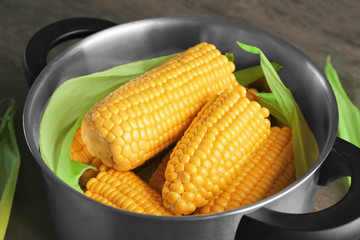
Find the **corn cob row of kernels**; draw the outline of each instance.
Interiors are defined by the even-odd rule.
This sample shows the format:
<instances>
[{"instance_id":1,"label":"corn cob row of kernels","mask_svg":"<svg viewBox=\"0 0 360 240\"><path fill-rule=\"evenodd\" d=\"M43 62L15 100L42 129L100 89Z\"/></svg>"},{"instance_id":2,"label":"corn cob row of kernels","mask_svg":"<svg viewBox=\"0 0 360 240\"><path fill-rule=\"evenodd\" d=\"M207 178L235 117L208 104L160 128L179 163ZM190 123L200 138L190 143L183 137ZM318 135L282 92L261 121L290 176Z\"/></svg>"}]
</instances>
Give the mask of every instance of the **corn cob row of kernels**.
<instances>
[{"instance_id":1,"label":"corn cob row of kernels","mask_svg":"<svg viewBox=\"0 0 360 240\"><path fill-rule=\"evenodd\" d=\"M293 142L291 136L291 132L289 128L284 128L285 131L289 132L290 138L288 141L285 141L287 135L282 130L282 134L278 137L283 138L285 144L281 150L280 154L275 157L274 155L275 149L270 149L266 154L266 158L269 162L273 161L272 164L254 186L248 194L244 198L236 199L231 200L229 204L229 210L234 208L243 207L266 198L271 188L275 188L278 192L282 189L278 185L277 180L279 176L284 170L288 164L294 164L293 147ZM247 185L250 187L253 185Z\"/></svg>"},{"instance_id":2,"label":"corn cob row of kernels","mask_svg":"<svg viewBox=\"0 0 360 240\"><path fill-rule=\"evenodd\" d=\"M123 171L132 169L140 165L179 139L208 98L227 88L231 89L238 84L233 74L235 66L211 44L201 43L179 54L175 57L135 79L123 85L97 104L87 113L82 122L82 136L91 154L100 158L105 165Z\"/></svg>"},{"instance_id":3,"label":"corn cob row of kernels","mask_svg":"<svg viewBox=\"0 0 360 240\"><path fill-rule=\"evenodd\" d=\"M288 127L278 128L280 127L272 127L270 136L265 142L262 148L258 150L255 156L245 165L243 170L236 176L233 179L224 191L215 198L207 205L197 210L198 214L208 214L221 212L245 206L265 198L279 191L287 186L295 177L293 151L293 145L291 131Z\"/></svg>"},{"instance_id":4,"label":"corn cob row of kernels","mask_svg":"<svg viewBox=\"0 0 360 240\"><path fill-rule=\"evenodd\" d=\"M284 155L280 155L278 159L280 164L276 164L277 162L268 170L264 176L253 190L247 197L243 202L241 206L245 206L254 203L263 199L267 196L266 191L270 191L270 187L277 189L275 193L283 189L289 181L291 179L287 179L283 185L283 176L279 179L279 174L284 171L287 165L283 161L291 160L294 165L293 158L293 145L292 140L284 149L282 153ZM274 182L274 178L277 180L270 186L270 182Z\"/></svg>"},{"instance_id":5,"label":"corn cob row of kernels","mask_svg":"<svg viewBox=\"0 0 360 240\"><path fill-rule=\"evenodd\" d=\"M90 191L86 191L84 194L88 197L100 202L107 205L114 207L116 207L116 205L114 204L106 198L100 195L93 193Z\"/></svg>"},{"instance_id":6,"label":"corn cob row of kernels","mask_svg":"<svg viewBox=\"0 0 360 240\"><path fill-rule=\"evenodd\" d=\"M86 186L87 190L85 194L94 199L100 199L100 201L106 202L110 205L115 206L124 210L155 215L172 215L162 205L162 198L156 191L152 189L133 172L119 172L111 168L109 171L100 171L96 177L89 180Z\"/></svg>"},{"instance_id":7,"label":"corn cob row of kernels","mask_svg":"<svg viewBox=\"0 0 360 240\"><path fill-rule=\"evenodd\" d=\"M164 215L171 215L169 211L163 207L161 194L159 194L146 183L139 177L134 173L130 171L126 172L121 172L111 169L106 173L116 178L117 182L114 184L118 185L118 189L124 193L128 194L128 192L135 191L139 193L139 196L142 196L150 202L149 206L153 207L158 210Z\"/></svg>"},{"instance_id":8,"label":"corn cob row of kernels","mask_svg":"<svg viewBox=\"0 0 360 240\"><path fill-rule=\"evenodd\" d=\"M205 105L191 124L180 141L178 142L171 155L165 173L166 181L162 190L162 195L164 199L164 205L177 215L187 215L192 213L199 207L205 206L211 199L219 194L231 180L235 173L241 170L242 167L262 144L270 133L270 123L268 119L269 112L266 108L262 108L258 102L250 101L246 98L246 88L239 86L232 91L227 90L216 96Z\"/></svg>"},{"instance_id":9,"label":"corn cob row of kernels","mask_svg":"<svg viewBox=\"0 0 360 240\"><path fill-rule=\"evenodd\" d=\"M280 191L288 186L293 183L296 179L296 177L295 164L294 159L287 158L288 161L284 169L275 182L272 186L270 190L267 192L266 197L269 197L274 194ZM289 151L291 151L290 148Z\"/></svg>"},{"instance_id":10,"label":"corn cob row of kernels","mask_svg":"<svg viewBox=\"0 0 360 240\"><path fill-rule=\"evenodd\" d=\"M106 202L110 202L118 208L134 212L142 213L146 213L144 209L132 199L123 194L116 190L116 188L112 187L112 186L102 182L99 182L96 178L92 178L88 181L87 186L86 186L88 190L84 194L96 200L100 198L100 200Z\"/></svg>"}]
</instances>

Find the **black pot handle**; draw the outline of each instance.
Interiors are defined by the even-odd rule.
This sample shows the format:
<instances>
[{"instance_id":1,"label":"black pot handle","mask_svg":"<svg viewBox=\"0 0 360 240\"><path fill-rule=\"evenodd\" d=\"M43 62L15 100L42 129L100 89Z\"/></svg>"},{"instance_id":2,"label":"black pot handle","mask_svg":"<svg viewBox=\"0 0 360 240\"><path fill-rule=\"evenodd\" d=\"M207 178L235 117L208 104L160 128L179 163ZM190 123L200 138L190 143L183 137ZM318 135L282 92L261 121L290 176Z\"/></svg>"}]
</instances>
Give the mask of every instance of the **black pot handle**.
<instances>
[{"instance_id":1,"label":"black pot handle","mask_svg":"<svg viewBox=\"0 0 360 240\"><path fill-rule=\"evenodd\" d=\"M239 225L237 232L239 239L299 239L325 239L329 240L334 239L360 239L360 149L348 142L339 138L337 138L332 150L321 169L320 174L319 183L323 184L332 180L336 177L346 176L351 176L351 185L346 195L336 204L326 209L317 212L304 214L294 214L282 213L267 209L261 209L243 217ZM331 177L333 173L335 177Z\"/></svg>"},{"instance_id":2,"label":"black pot handle","mask_svg":"<svg viewBox=\"0 0 360 240\"><path fill-rule=\"evenodd\" d=\"M51 49L63 42L78 38L83 38L101 30L114 26L117 24L107 20L92 18L71 18L58 21L46 26L35 33L29 41L24 51L23 64L24 74L29 86L31 86L33 82L47 64L47 56Z\"/></svg>"}]
</instances>

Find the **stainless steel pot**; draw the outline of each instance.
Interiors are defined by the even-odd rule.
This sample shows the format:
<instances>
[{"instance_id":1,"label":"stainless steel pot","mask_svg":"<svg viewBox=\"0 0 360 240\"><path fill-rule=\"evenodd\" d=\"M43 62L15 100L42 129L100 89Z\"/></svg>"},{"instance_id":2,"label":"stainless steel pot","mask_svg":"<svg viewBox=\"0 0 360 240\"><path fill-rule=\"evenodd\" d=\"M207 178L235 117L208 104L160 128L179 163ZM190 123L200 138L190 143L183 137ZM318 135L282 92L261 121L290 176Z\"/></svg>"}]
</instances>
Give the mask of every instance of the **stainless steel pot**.
<instances>
[{"instance_id":1,"label":"stainless steel pot","mask_svg":"<svg viewBox=\"0 0 360 240\"><path fill-rule=\"evenodd\" d=\"M99 19L79 18L60 21L45 27L35 34L26 47L24 55L24 68L26 77L31 87L26 100L23 115L24 131L28 145L35 159L41 167L48 197L49 206L59 239L238 239L350 239L360 236L360 209L357 205L360 201L360 164L359 160L360 150L354 146L336 137L338 121L338 116L336 100L329 84L321 72L309 58L288 43L266 32L245 25L218 19L165 17L137 21L118 25ZM120 64L181 51L201 41L214 43L220 50L234 52L236 61L235 65L240 68L259 64L259 57L240 50L236 43L238 41L257 46L263 50L270 60L278 62L284 66L280 76L286 86L290 88L317 140L320 152L319 157L310 169L293 184L275 195L246 207L222 213L205 216L170 217L139 214L109 207L91 199L69 187L50 170L42 159L39 150L39 127L43 112L49 99L56 88L68 79L106 69ZM347 195L336 205L320 212L311 213L317 184L324 184L341 176L352 176L352 184ZM52 47L62 41L78 37L86 37L60 54L46 65L46 56Z\"/></svg>"}]
</instances>

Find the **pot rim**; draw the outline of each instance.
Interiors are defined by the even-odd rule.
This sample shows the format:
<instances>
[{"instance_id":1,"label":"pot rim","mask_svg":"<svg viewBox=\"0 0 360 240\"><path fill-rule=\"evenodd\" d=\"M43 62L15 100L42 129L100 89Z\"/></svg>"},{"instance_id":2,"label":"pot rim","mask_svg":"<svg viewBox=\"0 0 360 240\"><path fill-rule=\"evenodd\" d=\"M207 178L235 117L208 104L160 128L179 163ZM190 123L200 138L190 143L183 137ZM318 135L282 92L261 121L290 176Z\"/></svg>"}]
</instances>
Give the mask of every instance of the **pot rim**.
<instances>
[{"instance_id":1,"label":"pot rim","mask_svg":"<svg viewBox=\"0 0 360 240\"><path fill-rule=\"evenodd\" d=\"M67 54L73 54L81 49L81 46L90 44L115 31L120 31L125 28L130 28L135 25L144 24L155 24L161 21L189 21L187 22L206 21L224 24L230 24L243 29L254 31L266 36L280 44L284 44L293 51L303 56L311 66L315 69L319 76L323 81L322 83L329 93L327 97L329 98L329 102L337 109L331 114L335 121L331 121L332 126L329 127L332 132L337 133L338 120L337 102L333 91L329 83L326 79L324 75L310 58L297 48L284 40L270 33L255 27L232 21L218 18L206 17L155 17L145 19L137 20L120 24L98 32L81 40L68 48L61 53L52 60L48 64L38 76L28 92L23 110L23 117L22 117L24 136L28 146L33 156L41 168L42 172L55 181L63 185L74 194L78 194L83 199L92 204L96 204L100 207L109 208L113 208L112 210L122 214L144 218L155 218L166 221L179 221L206 220L220 217L224 217L236 214L245 214L257 210L278 199L292 191L304 182L308 181L319 168L329 154L336 139L336 134L332 135L326 139L325 146L320 153L317 159L307 172L290 185L284 189L271 196L252 204L240 208L218 213L207 215L185 216L157 216L132 212L112 207L92 199L74 189L59 178L48 166L42 158L39 150L28 136L31 135L30 127L28 119L31 118L30 112L35 98L40 91L42 83L46 81L46 77L49 71L54 68L65 58Z\"/></svg>"}]
</instances>

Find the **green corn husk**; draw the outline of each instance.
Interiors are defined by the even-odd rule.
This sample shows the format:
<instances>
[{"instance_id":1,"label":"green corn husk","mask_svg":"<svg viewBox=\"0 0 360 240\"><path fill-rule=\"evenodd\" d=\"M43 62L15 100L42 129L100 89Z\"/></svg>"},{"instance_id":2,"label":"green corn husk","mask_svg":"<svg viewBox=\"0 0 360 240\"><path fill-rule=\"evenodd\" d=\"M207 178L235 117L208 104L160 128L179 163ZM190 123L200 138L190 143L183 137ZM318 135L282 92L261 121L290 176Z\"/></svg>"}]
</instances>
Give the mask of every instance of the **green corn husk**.
<instances>
[{"instance_id":1,"label":"green corn husk","mask_svg":"<svg viewBox=\"0 0 360 240\"><path fill-rule=\"evenodd\" d=\"M333 67L330 60L330 56L327 57L325 69L325 74L334 92L337 101L339 116L338 131L337 136L353 144L358 147L360 147L360 111L358 107L352 102L346 93L341 84L340 80L336 71ZM348 180L349 186L351 183L351 177L349 177Z\"/></svg>"},{"instance_id":2,"label":"green corn husk","mask_svg":"<svg viewBox=\"0 0 360 240\"><path fill-rule=\"evenodd\" d=\"M20 164L20 153L18 147L13 123L15 111L13 106L15 105L14 100L8 100L6 101L0 101L0 105L9 102L9 104L5 113L4 116L0 117L0 239L4 239L8 223L14 196L18 175Z\"/></svg>"},{"instance_id":3,"label":"green corn husk","mask_svg":"<svg viewBox=\"0 0 360 240\"><path fill-rule=\"evenodd\" d=\"M225 52L225 54L224 54L228 59L230 61L234 63L235 60L234 55L234 54L229 52Z\"/></svg>"},{"instance_id":4,"label":"green corn husk","mask_svg":"<svg viewBox=\"0 0 360 240\"><path fill-rule=\"evenodd\" d=\"M267 83L266 83L266 79L264 77L264 73L260 65L258 66L249 67L247 68L238 70L234 72L234 75L239 83L243 86L248 87L250 84L264 80L264 82L261 82L262 88L267 89L268 89ZM225 55L228 59L229 61L234 62L235 58L233 53L226 52ZM278 71L283 68L282 67L281 65L275 62L271 62L271 64L276 71ZM267 85L265 87L264 84L265 84Z\"/></svg>"},{"instance_id":5,"label":"green corn husk","mask_svg":"<svg viewBox=\"0 0 360 240\"><path fill-rule=\"evenodd\" d=\"M354 105L352 101L349 98L342 86L339 78L337 73L331 64L330 57L328 57L326 62L325 73L328 80L331 85L336 97L338 108L339 113L338 136L339 137L349 142L350 142L360 148L360 111L358 107Z\"/></svg>"},{"instance_id":6,"label":"green corn husk","mask_svg":"<svg viewBox=\"0 0 360 240\"><path fill-rule=\"evenodd\" d=\"M264 73L261 66L255 66L244 69L233 72L237 80L240 84L244 86L248 86L253 83L262 79L266 80L264 77ZM276 70L274 71L279 71L282 67L282 66L275 62L271 62L272 67ZM267 86L263 87L266 89L269 87Z\"/></svg>"},{"instance_id":7,"label":"green corn husk","mask_svg":"<svg viewBox=\"0 0 360 240\"><path fill-rule=\"evenodd\" d=\"M319 155L318 146L315 137L308 126L306 121L303 116L301 111L290 91L282 82L276 71L264 54L259 48L238 42L239 46L246 51L260 55L260 65L263 71L271 92L265 95L261 93L257 95L260 96L260 103L269 109L272 114L276 114L280 121L292 129L294 144L294 154L297 178L303 175L317 159Z\"/></svg>"}]
</instances>

